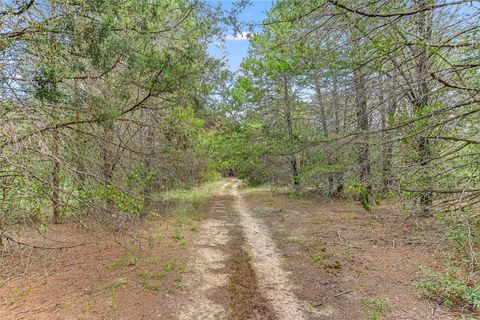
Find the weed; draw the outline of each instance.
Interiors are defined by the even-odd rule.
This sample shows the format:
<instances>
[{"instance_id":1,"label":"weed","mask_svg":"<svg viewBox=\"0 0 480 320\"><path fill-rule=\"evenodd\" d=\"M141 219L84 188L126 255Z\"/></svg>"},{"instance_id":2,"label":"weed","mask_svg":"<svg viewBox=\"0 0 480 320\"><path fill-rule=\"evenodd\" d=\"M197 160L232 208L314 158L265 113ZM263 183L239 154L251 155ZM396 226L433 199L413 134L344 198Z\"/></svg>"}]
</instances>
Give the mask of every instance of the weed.
<instances>
[{"instance_id":1,"label":"weed","mask_svg":"<svg viewBox=\"0 0 480 320\"><path fill-rule=\"evenodd\" d=\"M236 217L240 215L239 212L232 210L225 213L226 216Z\"/></svg>"},{"instance_id":2,"label":"weed","mask_svg":"<svg viewBox=\"0 0 480 320\"><path fill-rule=\"evenodd\" d=\"M382 297L378 297L380 298L365 298L360 301L361 305L369 309L369 312L366 317L365 320L378 320L385 319L386 314L390 311L390 307L386 299Z\"/></svg>"},{"instance_id":3,"label":"weed","mask_svg":"<svg viewBox=\"0 0 480 320\"><path fill-rule=\"evenodd\" d=\"M10 301L9 305L12 306L16 303L21 300L25 300L31 290L31 286L27 288L22 290L23 289L16 289L16 290L13 296Z\"/></svg>"},{"instance_id":4,"label":"weed","mask_svg":"<svg viewBox=\"0 0 480 320\"><path fill-rule=\"evenodd\" d=\"M172 271L184 271L186 267L182 264L178 264L177 262L173 261L165 263L162 267L162 269L167 272Z\"/></svg>"},{"instance_id":5,"label":"weed","mask_svg":"<svg viewBox=\"0 0 480 320\"><path fill-rule=\"evenodd\" d=\"M178 249L185 249L187 246L187 242L185 240L181 240L183 241L180 241L177 243Z\"/></svg>"},{"instance_id":6,"label":"weed","mask_svg":"<svg viewBox=\"0 0 480 320\"><path fill-rule=\"evenodd\" d=\"M111 305L113 310L117 310L118 308L116 296L116 290L127 283L127 279L122 277L121 277L113 280L110 284L106 286L106 289L110 289L111 293Z\"/></svg>"},{"instance_id":7,"label":"weed","mask_svg":"<svg viewBox=\"0 0 480 320\"><path fill-rule=\"evenodd\" d=\"M114 290L126 284L127 284L127 279L122 277L121 277L113 280L112 283L107 286L107 288L114 289Z\"/></svg>"},{"instance_id":8,"label":"weed","mask_svg":"<svg viewBox=\"0 0 480 320\"><path fill-rule=\"evenodd\" d=\"M181 277L177 277L176 279L175 277L175 284L176 288L180 288L184 286L183 285L182 278Z\"/></svg>"},{"instance_id":9,"label":"weed","mask_svg":"<svg viewBox=\"0 0 480 320\"><path fill-rule=\"evenodd\" d=\"M289 237L285 239L285 243L287 244L291 244L304 245L307 243L307 240L303 238L297 237Z\"/></svg>"},{"instance_id":10,"label":"weed","mask_svg":"<svg viewBox=\"0 0 480 320\"><path fill-rule=\"evenodd\" d=\"M142 279L152 279L159 280L163 279L166 275L167 274L166 272L162 270L154 272L150 272L146 270L142 270L138 272L137 271L137 276Z\"/></svg>"},{"instance_id":11,"label":"weed","mask_svg":"<svg viewBox=\"0 0 480 320\"><path fill-rule=\"evenodd\" d=\"M311 262L316 263L321 261L325 259L325 254L322 252L318 252L316 253L315 253L311 255L310 254L310 258Z\"/></svg>"},{"instance_id":12,"label":"weed","mask_svg":"<svg viewBox=\"0 0 480 320\"><path fill-rule=\"evenodd\" d=\"M165 278L169 272L176 271L180 272L185 270L186 266L182 264L178 264L178 263L174 261L170 261L160 266L160 268L154 271L145 270L141 270L137 272L137 276L141 279L143 280L142 283L147 283L144 281L148 280L161 280Z\"/></svg>"},{"instance_id":13,"label":"weed","mask_svg":"<svg viewBox=\"0 0 480 320\"><path fill-rule=\"evenodd\" d=\"M200 229L198 225L194 223L193 222L189 228L189 231L196 232L198 232Z\"/></svg>"},{"instance_id":14,"label":"weed","mask_svg":"<svg viewBox=\"0 0 480 320\"><path fill-rule=\"evenodd\" d=\"M175 228L171 237L174 241L180 241L184 240L184 239L183 235L182 235L180 230L177 228Z\"/></svg>"},{"instance_id":15,"label":"weed","mask_svg":"<svg viewBox=\"0 0 480 320\"><path fill-rule=\"evenodd\" d=\"M135 256L132 252L127 250L122 257L113 261L110 265L111 268L117 269L123 267L130 266L134 266L137 262L137 256Z\"/></svg>"},{"instance_id":16,"label":"weed","mask_svg":"<svg viewBox=\"0 0 480 320\"><path fill-rule=\"evenodd\" d=\"M456 305L469 305L473 310L480 311L480 284L471 283L466 279L469 278L458 269L452 266L450 266L448 270L443 272L435 272L427 268L420 267L421 274L423 279L416 283L416 287L420 289L420 293L449 307L453 307Z\"/></svg>"},{"instance_id":17,"label":"weed","mask_svg":"<svg viewBox=\"0 0 480 320\"><path fill-rule=\"evenodd\" d=\"M165 237L162 233L159 232L155 232L151 235L154 241L158 242L162 241Z\"/></svg>"},{"instance_id":18,"label":"weed","mask_svg":"<svg viewBox=\"0 0 480 320\"><path fill-rule=\"evenodd\" d=\"M141 282L140 285L145 291L156 291L156 292L160 291L160 287L159 286L155 284L151 284L146 282Z\"/></svg>"}]
</instances>

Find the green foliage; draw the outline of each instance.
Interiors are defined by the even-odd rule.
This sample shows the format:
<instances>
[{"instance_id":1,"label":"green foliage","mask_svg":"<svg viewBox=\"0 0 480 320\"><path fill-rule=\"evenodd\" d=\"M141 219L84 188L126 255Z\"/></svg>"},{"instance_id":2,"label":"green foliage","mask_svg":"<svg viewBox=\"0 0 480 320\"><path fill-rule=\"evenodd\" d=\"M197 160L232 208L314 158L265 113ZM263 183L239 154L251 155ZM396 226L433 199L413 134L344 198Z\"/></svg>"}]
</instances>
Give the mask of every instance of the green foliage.
<instances>
[{"instance_id":1,"label":"green foliage","mask_svg":"<svg viewBox=\"0 0 480 320\"><path fill-rule=\"evenodd\" d=\"M143 202L139 199L135 197L131 194L118 189L114 186L108 185L100 185L91 196L103 201L113 203L118 211L122 213L136 215L140 212L143 206Z\"/></svg>"},{"instance_id":2,"label":"green foliage","mask_svg":"<svg viewBox=\"0 0 480 320\"><path fill-rule=\"evenodd\" d=\"M59 85L64 72L60 68L52 66L46 65L41 65L38 69L33 77L34 93L35 98L43 102L57 102L61 101L64 97L64 93L60 90Z\"/></svg>"},{"instance_id":3,"label":"green foliage","mask_svg":"<svg viewBox=\"0 0 480 320\"><path fill-rule=\"evenodd\" d=\"M133 266L137 263L138 257L132 252L128 250L126 250L123 255L119 258L113 261L110 265L110 267L116 269L125 267L129 266Z\"/></svg>"},{"instance_id":4,"label":"green foliage","mask_svg":"<svg viewBox=\"0 0 480 320\"><path fill-rule=\"evenodd\" d=\"M226 172L233 171L238 177L247 181L253 184L260 184L267 181L268 173L264 171L262 172L256 170L260 165L261 157L265 154L268 147L270 147L267 142L256 143L252 143L252 139L256 137L258 133L263 131L263 126L256 123L249 123L241 128L234 128L230 131L226 132L219 132L208 137L206 141L215 158L215 169L222 172Z\"/></svg>"},{"instance_id":5,"label":"green foliage","mask_svg":"<svg viewBox=\"0 0 480 320\"><path fill-rule=\"evenodd\" d=\"M460 225L454 228L448 233L448 237L452 240L458 252L465 254L469 254L468 250L470 250L470 244L475 246L480 245L480 222L477 221L475 225L468 226L464 225Z\"/></svg>"},{"instance_id":6,"label":"green foliage","mask_svg":"<svg viewBox=\"0 0 480 320\"><path fill-rule=\"evenodd\" d=\"M141 282L140 285L145 291L152 291L156 292L160 291L160 286L158 285L146 282Z\"/></svg>"},{"instance_id":7,"label":"green foliage","mask_svg":"<svg viewBox=\"0 0 480 320\"><path fill-rule=\"evenodd\" d=\"M312 262L316 263L321 261L325 259L325 254L323 252L319 252L317 253L313 253L310 257L311 262Z\"/></svg>"},{"instance_id":8,"label":"green foliage","mask_svg":"<svg viewBox=\"0 0 480 320\"><path fill-rule=\"evenodd\" d=\"M390 309L390 307L387 300L386 299L382 297L376 298L370 297L372 298L365 298L360 301L361 305L369 309L370 310L365 319L368 320L377 320L386 319L386 315L387 315Z\"/></svg>"},{"instance_id":9,"label":"green foliage","mask_svg":"<svg viewBox=\"0 0 480 320\"><path fill-rule=\"evenodd\" d=\"M372 205L370 202L371 192L364 184L357 182L351 182L353 183L348 183L345 188L346 192L350 192L356 194L358 194L360 198L360 203L364 210L370 212L372 209L371 205Z\"/></svg>"},{"instance_id":10,"label":"green foliage","mask_svg":"<svg viewBox=\"0 0 480 320\"><path fill-rule=\"evenodd\" d=\"M468 278L463 271L452 266L448 270L441 272L436 272L424 267L421 268L421 275L423 279L416 283L416 287L420 289L421 294L422 294L441 303L446 306L450 307L467 305L473 310L480 311L480 285L477 283L473 283L469 282Z\"/></svg>"},{"instance_id":11,"label":"green foliage","mask_svg":"<svg viewBox=\"0 0 480 320\"><path fill-rule=\"evenodd\" d=\"M222 178L222 174L219 172L214 170L210 170L205 172L202 177L202 180L206 182L211 182L220 180Z\"/></svg>"}]
</instances>

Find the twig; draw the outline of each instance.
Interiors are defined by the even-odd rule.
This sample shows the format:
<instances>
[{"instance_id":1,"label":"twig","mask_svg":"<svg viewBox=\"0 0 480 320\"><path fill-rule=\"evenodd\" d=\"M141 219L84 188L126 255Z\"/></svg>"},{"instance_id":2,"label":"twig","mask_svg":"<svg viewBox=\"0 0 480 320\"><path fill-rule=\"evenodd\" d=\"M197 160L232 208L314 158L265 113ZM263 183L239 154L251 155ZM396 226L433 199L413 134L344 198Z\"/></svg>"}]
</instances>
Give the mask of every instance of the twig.
<instances>
[{"instance_id":1,"label":"twig","mask_svg":"<svg viewBox=\"0 0 480 320\"><path fill-rule=\"evenodd\" d=\"M334 297L338 297L349 293L353 292L353 290L349 290L342 292L334 296Z\"/></svg>"}]
</instances>

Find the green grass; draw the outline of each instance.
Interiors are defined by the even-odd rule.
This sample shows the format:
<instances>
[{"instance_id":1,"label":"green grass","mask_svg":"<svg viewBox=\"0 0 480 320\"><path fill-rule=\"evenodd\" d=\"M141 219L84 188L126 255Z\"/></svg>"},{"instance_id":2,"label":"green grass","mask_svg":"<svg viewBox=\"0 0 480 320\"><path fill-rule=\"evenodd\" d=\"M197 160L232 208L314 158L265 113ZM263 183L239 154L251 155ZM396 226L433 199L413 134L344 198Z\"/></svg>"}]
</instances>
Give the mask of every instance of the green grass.
<instances>
[{"instance_id":1,"label":"green grass","mask_svg":"<svg viewBox=\"0 0 480 320\"><path fill-rule=\"evenodd\" d=\"M151 272L147 270L140 270L137 274L140 278L147 279L163 279L166 275L168 272L175 271L183 271L186 269L186 265L180 264L174 261L170 261L165 263L159 267L156 271Z\"/></svg>"},{"instance_id":2,"label":"green grass","mask_svg":"<svg viewBox=\"0 0 480 320\"><path fill-rule=\"evenodd\" d=\"M212 198L217 191L224 182L222 181L216 181L214 182L207 183L201 186L190 189L182 189L166 192L160 195L161 200L166 201L182 202L191 205L194 209L199 208L207 202L211 198Z\"/></svg>"},{"instance_id":3,"label":"green grass","mask_svg":"<svg viewBox=\"0 0 480 320\"><path fill-rule=\"evenodd\" d=\"M218 190L223 182L215 182L211 182L196 188L188 189L184 189L167 192L161 195L162 201L166 201L174 203L174 207L170 214L174 221L175 228L172 237L174 241L178 242L180 248L186 247L186 243L182 234L183 230L194 232L198 232L200 229L197 223L205 217L205 208L208 202Z\"/></svg>"},{"instance_id":4,"label":"green grass","mask_svg":"<svg viewBox=\"0 0 480 320\"><path fill-rule=\"evenodd\" d=\"M107 288L112 289L116 289L126 284L127 284L127 279L122 277L121 277L113 280L112 283L107 286Z\"/></svg>"},{"instance_id":5,"label":"green grass","mask_svg":"<svg viewBox=\"0 0 480 320\"><path fill-rule=\"evenodd\" d=\"M147 270L142 270L138 272L137 271L137 276L142 279L149 279L160 280L164 278L167 274L167 272L163 271L163 270L151 272Z\"/></svg>"},{"instance_id":6,"label":"green grass","mask_svg":"<svg viewBox=\"0 0 480 320\"><path fill-rule=\"evenodd\" d=\"M365 319L366 320L379 320L386 319L386 316L390 309L390 307L386 299L382 297L371 297L369 298L365 298L360 301L360 304L368 309L369 311Z\"/></svg>"},{"instance_id":7,"label":"green grass","mask_svg":"<svg viewBox=\"0 0 480 320\"><path fill-rule=\"evenodd\" d=\"M468 281L468 276L453 266L450 266L446 271L440 272L435 272L427 268L421 267L420 266L421 280L416 283L416 287L420 290L420 294L426 297L439 302L448 307L463 306L461 307L468 306L473 310L480 311L480 284Z\"/></svg>"},{"instance_id":8,"label":"green grass","mask_svg":"<svg viewBox=\"0 0 480 320\"><path fill-rule=\"evenodd\" d=\"M128 266L134 266L137 262L138 257L131 252L132 251L126 250L123 255L123 256L118 259L114 260L110 265L110 267L116 269Z\"/></svg>"},{"instance_id":9,"label":"green grass","mask_svg":"<svg viewBox=\"0 0 480 320\"><path fill-rule=\"evenodd\" d=\"M316 253L312 253L314 254L310 255L310 261L314 263L316 263L324 260L325 258L325 254L322 252L318 252Z\"/></svg>"},{"instance_id":10,"label":"green grass","mask_svg":"<svg viewBox=\"0 0 480 320\"><path fill-rule=\"evenodd\" d=\"M111 290L111 305L113 310L117 310L118 309L117 300L116 296L117 298L116 292L118 288L122 286L127 284L127 280L128 279L120 277L122 278L118 278L114 279L112 283L107 286L107 288Z\"/></svg>"},{"instance_id":11,"label":"green grass","mask_svg":"<svg viewBox=\"0 0 480 320\"><path fill-rule=\"evenodd\" d=\"M145 291L153 291L157 292L160 291L160 286L155 284L145 282L141 282L140 285Z\"/></svg>"},{"instance_id":12,"label":"green grass","mask_svg":"<svg viewBox=\"0 0 480 320\"><path fill-rule=\"evenodd\" d=\"M288 244L293 244L302 245L302 246L306 244L307 243L307 239L292 236L285 239L285 243Z\"/></svg>"},{"instance_id":13,"label":"green grass","mask_svg":"<svg viewBox=\"0 0 480 320\"><path fill-rule=\"evenodd\" d=\"M156 269L152 271L144 269L137 272L137 276L140 280L140 286L146 291L159 291L160 289L159 281L163 280L170 272L181 272L185 270L186 266L175 261L170 261L161 265ZM181 286L181 279L178 275L175 280L175 284L177 287Z\"/></svg>"}]
</instances>

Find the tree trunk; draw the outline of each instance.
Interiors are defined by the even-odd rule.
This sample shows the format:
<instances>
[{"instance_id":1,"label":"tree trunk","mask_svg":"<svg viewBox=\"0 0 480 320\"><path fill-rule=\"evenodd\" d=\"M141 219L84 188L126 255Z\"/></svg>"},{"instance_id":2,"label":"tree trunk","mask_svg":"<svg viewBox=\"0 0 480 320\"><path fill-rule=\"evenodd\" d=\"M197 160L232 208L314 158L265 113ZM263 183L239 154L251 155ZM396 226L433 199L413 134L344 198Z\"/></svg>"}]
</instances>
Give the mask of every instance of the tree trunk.
<instances>
[{"instance_id":1,"label":"tree trunk","mask_svg":"<svg viewBox=\"0 0 480 320\"><path fill-rule=\"evenodd\" d=\"M293 126L292 109L289 94L289 89L288 87L289 83L288 79L288 75L284 75L283 79L284 99L286 119L287 128L288 132L288 139L289 143L293 144L294 135L293 130ZM300 192L300 179L297 162L296 155L293 151L289 156L290 168L291 168L293 184L295 192L298 193Z\"/></svg>"},{"instance_id":2,"label":"tree trunk","mask_svg":"<svg viewBox=\"0 0 480 320\"><path fill-rule=\"evenodd\" d=\"M430 101L429 74L430 64L427 44L431 38L432 29L431 12L426 11L417 14L415 20L417 35L420 40L420 44L416 46L415 50L416 62L416 74L417 80L415 93L416 95L413 104L415 115L422 115L428 106ZM429 166L431 155L431 151L430 140L421 134L418 138L416 146L417 152L417 162L420 167L420 183L423 191L419 198L422 216L431 216L431 206L433 201L432 184L432 180L429 173ZM416 9L421 9L434 3L434 0L415 0L414 5Z\"/></svg>"},{"instance_id":3,"label":"tree trunk","mask_svg":"<svg viewBox=\"0 0 480 320\"><path fill-rule=\"evenodd\" d=\"M317 98L317 102L319 109L320 114L323 133L325 139L328 139L329 135L328 127L326 110L325 105L322 100L321 90L321 86L320 81L316 78L315 85ZM334 176L331 172L327 174L328 186L328 195L331 196L333 195L334 185ZM331 167L333 163L332 156L329 151L325 156L328 166Z\"/></svg>"},{"instance_id":4,"label":"tree trunk","mask_svg":"<svg viewBox=\"0 0 480 320\"><path fill-rule=\"evenodd\" d=\"M109 187L113 184L113 154L111 150L111 144L113 140L112 132L109 128L105 127L104 130L104 147L102 151L102 161L103 159L102 167L102 171L104 182L104 186ZM114 211L114 203L111 198L106 199L107 209L112 212Z\"/></svg>"},{"instance_id":5,"label":"tree trunk","mask_svg":"<svg viewBox=\"0 0 480 320\"><path fill-rule=\"evenodd\" d=\"M5 203L7 195L8 190L6 177L2 177L2 198L0 210L0 249L3 249L4 244L3 243L3 232L5 232L4 228L5 228L4 224L6 223L4 222L5 216ZM1 167L0 165L0 170L4 171L2 165ZM0 157L2 154L2 149L0 149Z\"/></svg>"},{"instance_id":6,"label":"tree trunk","mask_svg":"<svg viewBox=\"0 0 480 320\"><path fill-rule=\"evenodd\" d=\"M78 188L81 192L85 191L86 173L85 159L83 158L87 153L86 147L87 141L85 134L78 132L76 136L77 144L78 145L77 152L80 157L77 157L76 161L77 171L77 177L79 180L78 184ZM81 101L81 95L78 88L78 84L75 84L75 99ZM76 121L80 122L81 118L80 116L80 112L76 112Z\"/></svg>"},{"instance_id":7,"label":"tree trunk","mask_svg":"<svg viewBox=\"0 0 480 320\"><path fill-rule=\"evenodd\" d=\"M355 99L356 105L357 125L357 129L359 132L360 141L358 149L358 155L359 177L364 189L361 196L361 200L366 204L370 203L372 190L371 181L371 166L369 144L369 132L368 134L369 126L369 116L367 107L367 103L365 79L362 68L361 67L357 67L354 72Z\"/></svg>"},{"instance_id":8,"label":"tree trunk","mask_svg":"<svg viewBox=\"0 0 480 320\"><path fill-rule=\"evenodd\" d=\"M393 142L391 142L392 136L390 132L386 130L390 125L389 121L395 114L397 105L394 84L395 78L387 79L388 85L387 100L382 101L382 108L381 112L382 116L382 136L384 143L383 147L382 170L382 193L389 193L392 189L394 177L393 176Z\"/></svg>"},{"instance_id":9,"label":"tree trunk","mask_svg":"<svg viewBox=\"0 0 480 320\"><path fill-rule=\"evenodd\" d=\"M335 129L335 133L338 137L341 131L340 108L341 108L340 101L338 94L338 80L335 71L332 78L333 86L332 98L333 102L334 113ZM342 192L344 187L344 178L343 171L337 172L337 182L336 193ZM336 157L335 162L339 161Z\"/></svg>"},{"instance_id":10,"label":"tree trunk","mask_svg":"<svg viewBox=\"0 0 480 320\"><path fill-rule=\"evenodd\" d=\"M142 194L143 192L144 203L143 208L140 214L140 217L143 218L147 217L152 200L151 195L153 191L153 179L148 175L152 167L152 161L151 161L155 151L154 140L154 128L150 125L147 130L147 136L146 143L149 150L148 155L144 157L145 175L145 179L146 179L145 183Z\"/></svg>"},{"instance_id":11,"label":"tree trunk","mask_svg":"<svg viewBox=\"0 0 480 320\"><path fill-rule=\"evenodd\" d=\"M54 224L59 224L61 221L60 198L60 174L59 151L59 140L58 133L55 129L53 132L52 151L54 159L53 158L52 183L52 195L51 199L52 203L53 221Z\"/></svg>"}]
</instances>

